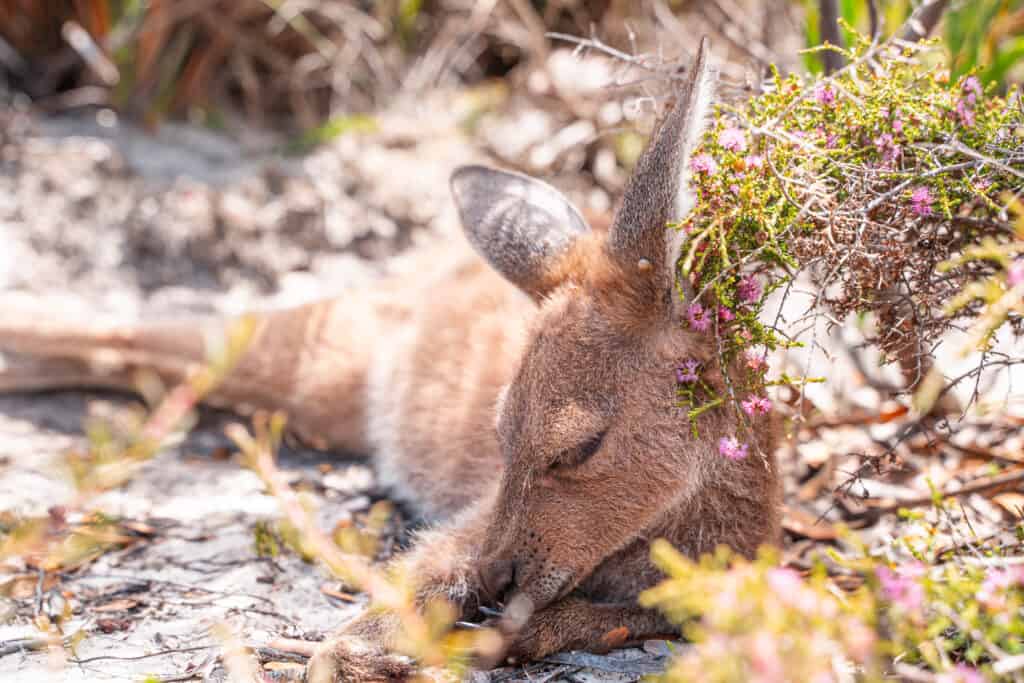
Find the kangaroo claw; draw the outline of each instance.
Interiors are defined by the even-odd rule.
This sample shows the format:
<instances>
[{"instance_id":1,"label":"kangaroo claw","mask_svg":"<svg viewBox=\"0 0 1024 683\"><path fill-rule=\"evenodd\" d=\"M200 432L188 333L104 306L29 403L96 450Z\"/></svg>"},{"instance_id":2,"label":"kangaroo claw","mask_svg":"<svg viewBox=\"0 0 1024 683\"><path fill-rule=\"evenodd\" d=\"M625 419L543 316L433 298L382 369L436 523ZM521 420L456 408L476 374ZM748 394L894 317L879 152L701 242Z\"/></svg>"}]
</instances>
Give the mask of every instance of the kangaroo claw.
<instances>
[{"instance_id":1,"label":"kangaroo claw","mask_svg":"<svg viewBox=\"0 0 1024 683\"><path fill-rule=\"evenodd\" d=\"M478 607L479 612L488 617L495 618L499 618L503 616L503 612L499 610L482 605Z\"/></svg>"}]
</instances>

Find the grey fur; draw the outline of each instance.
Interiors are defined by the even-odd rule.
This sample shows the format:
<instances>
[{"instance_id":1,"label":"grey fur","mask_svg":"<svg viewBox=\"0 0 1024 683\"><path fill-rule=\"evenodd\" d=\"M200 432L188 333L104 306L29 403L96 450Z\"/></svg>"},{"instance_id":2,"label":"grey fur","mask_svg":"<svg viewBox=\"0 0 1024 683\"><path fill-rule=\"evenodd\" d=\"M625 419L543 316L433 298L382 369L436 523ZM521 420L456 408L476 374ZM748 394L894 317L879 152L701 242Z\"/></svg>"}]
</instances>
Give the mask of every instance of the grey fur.
<instances>
[{"instance_id":1,"label":"grey fur","mask_svg":"<svg viewBox=\"0 0 1024 683\"><path fill-rule=\"evenodd\" d=\"M465 232L474 249L508 280L533 296L542 296L547 274L559 255L563 254L577 237L590 231L585 219L560 192L548 184L521 174L475 165L457 168L450 179L451 188Z\"/></svg>"}]
</instances>

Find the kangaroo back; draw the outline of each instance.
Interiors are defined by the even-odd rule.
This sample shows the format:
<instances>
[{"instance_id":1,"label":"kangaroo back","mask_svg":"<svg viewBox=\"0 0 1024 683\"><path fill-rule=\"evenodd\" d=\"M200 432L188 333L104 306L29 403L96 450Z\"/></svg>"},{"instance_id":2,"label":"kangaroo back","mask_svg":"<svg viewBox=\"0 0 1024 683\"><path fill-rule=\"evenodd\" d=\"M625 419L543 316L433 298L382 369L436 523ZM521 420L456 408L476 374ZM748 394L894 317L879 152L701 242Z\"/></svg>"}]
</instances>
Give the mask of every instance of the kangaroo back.
<instances>
[{"instance_id":1,"label":"kangaroo back","mask_svg":"<svg viewBox=\"0 0 1024 683\"><path fill-rule=\"evenodd\" d=\"M257 408L288 411L292 430L315 445L357 452L367 451L365 404L367 374L375 347L365 341L385 332L382 328L399 321L404 316L399 304L366 296L318 302L294 308L255 314L252 334L238 362L207 399L208 403L245 412ZM0 391L5 393L70 388L105 388L136 391L140 371L154 372L168 385L180 382L207 359L212 345L222 342L237 320L211 317L135 324L50 320L31 310L9 309L0 324L0 351L16 354L0 366Z\"/></svg>"}]
</instances>

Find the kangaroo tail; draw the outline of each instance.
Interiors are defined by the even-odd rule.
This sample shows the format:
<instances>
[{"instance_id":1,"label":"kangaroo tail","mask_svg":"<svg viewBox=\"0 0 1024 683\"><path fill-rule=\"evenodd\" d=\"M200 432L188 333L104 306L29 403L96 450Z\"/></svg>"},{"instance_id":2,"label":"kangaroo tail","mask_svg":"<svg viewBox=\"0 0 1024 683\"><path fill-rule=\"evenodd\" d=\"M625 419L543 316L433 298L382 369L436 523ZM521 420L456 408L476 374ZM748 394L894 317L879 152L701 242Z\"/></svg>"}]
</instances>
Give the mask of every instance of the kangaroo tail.
<instances>
[{"instance_id":1,"label":"kangaroo tail","mask_svg":"<svg viewBox=\"0 0 1024 683\"><path fill-rule=\"evenodd\" d=\"M249 330L248 339L233 365L203 402L244 412L254 409L283 410L289 414L291 430L311 444L365 453L369 448L365 435L365 401L367 373L374 347L367 340L378 336L380 305L325 301L236 319L215 317L140 324L125 324L51 319L36 311L4 306L0 324L0 394L70 388L106 388L137 391L140 370L157 374L168 387L181 382L210 357L209 351L226 342L242 324Z\"/></svg>"}]
</instances>

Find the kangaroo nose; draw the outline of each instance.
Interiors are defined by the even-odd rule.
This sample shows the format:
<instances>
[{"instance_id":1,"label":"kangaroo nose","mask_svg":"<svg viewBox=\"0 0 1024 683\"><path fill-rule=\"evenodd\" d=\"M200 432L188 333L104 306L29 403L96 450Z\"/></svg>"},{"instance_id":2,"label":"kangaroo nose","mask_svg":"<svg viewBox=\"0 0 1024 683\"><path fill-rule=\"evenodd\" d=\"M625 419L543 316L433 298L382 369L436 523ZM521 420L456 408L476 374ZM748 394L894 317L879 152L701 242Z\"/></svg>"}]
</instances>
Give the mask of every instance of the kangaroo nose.
<instances>
[{"instance_id":1,"label":"kangaroo nose","mask_svg":"<svg viewBox=\"0 0 1024 683\"><path fill-rule=\"evenodd\" d=\"M516 568L511 560L496 560L485 565L480 572L481 586L485 594L491 599L497 601L501 600L513 581Z\"/></svg>"}]
</instances>

